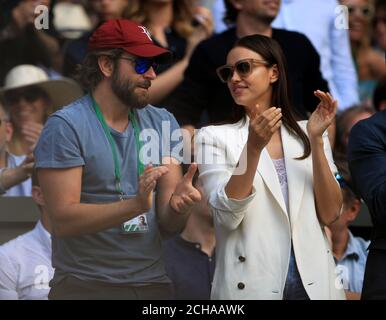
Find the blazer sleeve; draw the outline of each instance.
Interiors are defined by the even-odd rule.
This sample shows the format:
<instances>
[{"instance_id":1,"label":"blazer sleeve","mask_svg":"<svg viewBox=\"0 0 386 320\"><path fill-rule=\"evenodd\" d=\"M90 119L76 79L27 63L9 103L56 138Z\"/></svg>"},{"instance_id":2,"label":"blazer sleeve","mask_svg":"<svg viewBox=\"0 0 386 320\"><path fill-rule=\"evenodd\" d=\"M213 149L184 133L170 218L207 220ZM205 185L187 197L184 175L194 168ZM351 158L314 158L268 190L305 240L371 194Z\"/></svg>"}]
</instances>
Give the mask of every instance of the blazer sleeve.
<instances>
[{"instance_id":1,"label":"blazer sleeve","mask_svg":"<svg viewBox=\"0 0 386 320\"><path fill-rule=\"evenodd\" d=\"M357 123L351 131L349 139L348 156L350 170L354 186L367 205L373 219L374 225L378 225L386 226L386 135L381 136L383 132L374 127L372 122L365 120ZM384 128L383 134L386 134L386 128Z\"/></svg>"},{"instance_id":2,"label":"blazer sleeve","mask_svg":"<svg viewBox=\"0 0 386 320\"><path fill-rule=\"evenodd\" d=\"M199 178L202 184L207 201L213 215L215 223L221 225L230 230L236 229L242 221L247 211L248 206L255 196L256 192L254 186L251 194L247 198L240 200L229 198L226 194L224 189L235 170L238 161L232 157L231 152L227 151L226 145L208 128L203 128L198 133L195 140L195 144L199 165Z\"/></svg>"}]
</instances>

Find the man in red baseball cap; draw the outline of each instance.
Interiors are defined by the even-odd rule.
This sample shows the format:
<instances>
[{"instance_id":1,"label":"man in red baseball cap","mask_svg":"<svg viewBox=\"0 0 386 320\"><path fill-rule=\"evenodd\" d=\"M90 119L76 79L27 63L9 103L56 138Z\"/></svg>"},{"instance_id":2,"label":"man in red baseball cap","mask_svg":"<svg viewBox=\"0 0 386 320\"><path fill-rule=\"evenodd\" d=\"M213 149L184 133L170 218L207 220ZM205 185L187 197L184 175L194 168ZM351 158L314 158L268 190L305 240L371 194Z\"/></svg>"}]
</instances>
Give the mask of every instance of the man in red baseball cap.
<instances>
[{"instance_id":1,"label":"man in red baseball cap","mask_svg":"<svg viewBox=\"0 0 386 320\"><path fill-rule=\"evenodd\" d=\"M35 151L35 166L53 226L53 263L55 274L51 284L50 299L166 299L172 298L170 281L165 273L160 232L175 233L181 231L185 224L191 207L201 199L199 191L193 187L192 180L198 164L192 164L184 178L179 163L179 151L182 144L178 125L174 117L164 109L156 108L148 104L148 89L156 76L155 69L157 64L170 58L170 52L155 45L145 27L126 20L109 20L95 31L89 42L89 51L79 71L79 79L89 94L52 115L46 123ZM152 193L157 186L157 194Z\"/></svg>"},{"instance_id":2,"label":"man in red baseball cap","mask_svg":"<svg viewBox=\"0 0 386 320\"><path fill-rule=\"evenodd\" d=\"M158 62L167 62L171 57L171 52L154 44L149 31L143 26L131 21L123 19L114 19L106 22L94 32L89 41L88 47L89 51L101 49L114 49L118 48L122 49L129 54L145 58L152 58L158 60Z\"/></svg>"}]
</instances>

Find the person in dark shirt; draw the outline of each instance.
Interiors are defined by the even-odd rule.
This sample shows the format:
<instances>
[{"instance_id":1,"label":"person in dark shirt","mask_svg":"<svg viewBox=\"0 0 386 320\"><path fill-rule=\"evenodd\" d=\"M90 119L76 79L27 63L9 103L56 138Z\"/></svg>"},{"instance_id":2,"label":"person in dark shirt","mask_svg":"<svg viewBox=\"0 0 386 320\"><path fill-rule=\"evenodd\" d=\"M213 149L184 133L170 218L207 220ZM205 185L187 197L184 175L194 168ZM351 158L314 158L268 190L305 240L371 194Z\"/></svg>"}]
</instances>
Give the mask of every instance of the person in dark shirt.
<instances>
[{"instance_id":1,"label":"person in dark shirt","mask_svg":"<svg viewBox=\"0 0 386 320\"><path fill-rule=\"evenodd\" d=\"M353 186L356 191L366 204L369 210L372 219L373 229L365 271L361 300L386 300L386 279L385 275L386 261L386 109L376 113L370 118L360 121L352 128L349 139L348 152L349 168L352 176Z\"/></svg>"},{"instance_id":2,"label":"person in dark shirt","mask_svg":"<svg viewBox=\"0 0 386 320\"><path fill-rule=\"evenodd\" d=\"M174 298L178 300L209 300L215 268L215 245L216 243L212 217L206 202L203 197L203 200L192 208L187 224L182 233L164 242L164 251L166 271L173 284ZM197 185L194 178L193 183L197 189L202 192L199 181Z\"/></svg>"},{"instance_id":3,"label":"person in dark shirt","mask_svg":"<svg viewBox=\"0 0 386 320\"><path fill-rule=\"evenodd\" d=\"M275 3L258 0L247 0L243 1L225 0L227 10L225 18L228 25L235 24L235 26L226 31L200 43L194 51L187 69L184 75L184 80L165 107L174 114L180 124L188 128L189 124L195 127L212 123L216 123L225 121L232 117L232 107L233 101L227 88L217 77L216 69L226 63L226 56L238 38L252 34L262 34L273 38L279 42L287 59L289 72L290 92L292 96L292 101L299 119L307 119L307 113L313 111L318 102L312 92L316 90L328 91L328 86L320 72L320 57L307 37L299 33L272 28L271 24L278 12L280 2ZM207 118L202 117L205 109Z\"/></svg>"}]
</instances>

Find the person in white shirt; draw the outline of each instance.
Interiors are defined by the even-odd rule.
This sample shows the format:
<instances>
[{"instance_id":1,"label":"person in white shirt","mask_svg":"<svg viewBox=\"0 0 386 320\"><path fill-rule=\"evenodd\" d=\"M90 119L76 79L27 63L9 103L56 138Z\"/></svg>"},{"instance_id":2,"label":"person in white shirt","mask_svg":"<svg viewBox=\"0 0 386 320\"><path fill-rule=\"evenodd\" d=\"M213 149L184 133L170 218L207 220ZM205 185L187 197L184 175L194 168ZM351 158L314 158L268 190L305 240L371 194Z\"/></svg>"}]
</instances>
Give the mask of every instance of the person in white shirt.
<instances>
[{"instance_id":1,"label":"person in white shirt","mask_svg":"<svg viewBox=\"0 0 386 320\"><path fill-rule=\"evenodd\" d=\"M328 82L329 87L332 94L338 102L338 110L340 111L359 103L358 84L358 80L351 52L348 30L344 28L345 20L344 12L338 8L339 4L337 0L282 0L279 13L273 23L273 27L280 28L303 33L308 37L318 52L321 59L320 70L323 76Z\"/></svg>"},{"instance_id":2,"label":"person in white shirt","mask_svg":"<svg viewBox=\"0 0 386 320\"><path fill-rule=\"evenodd\" d=\"M55 110L82 96L82 91L78 84L72 80L67 78L53 79L49 79L47 73L42 69L33 65L20 65L11 69L6 75L4 87L0 88L0 95L8 112L13 131L9 141L7 141L7 160L6 167L13 168L23 165L27 162L31 162L32 157L32 153L37 142L44 124L50 114ZM31 196L31 183L30 179L23 179L25 180L7 192L5 196Z\"/></svg>"},{"instance_id":3,"label":"person in white shirt","mask_svg":"<svg viewBox=\"0 0 386 320\"><path fill-rule=\"evenodd\" d=\"M46 300L50 289L49 282L53 278L54 270L51 264L51 224L45 208L45 202L35 174L32 174L32 195L33 199L39 208L41 213L41 218L38 222L33 230L10 241L0 246L0 300Z\"/></svg>"}]
</instances>

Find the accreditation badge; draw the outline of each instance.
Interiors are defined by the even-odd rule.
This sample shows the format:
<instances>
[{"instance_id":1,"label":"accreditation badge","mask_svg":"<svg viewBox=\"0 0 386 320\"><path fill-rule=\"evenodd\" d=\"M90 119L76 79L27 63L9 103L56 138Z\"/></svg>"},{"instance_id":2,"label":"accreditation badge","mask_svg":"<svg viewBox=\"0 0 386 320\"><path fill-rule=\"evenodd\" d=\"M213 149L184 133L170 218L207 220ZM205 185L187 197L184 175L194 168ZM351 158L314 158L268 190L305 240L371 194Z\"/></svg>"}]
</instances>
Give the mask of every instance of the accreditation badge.
<instances>
[{"instance_id":1,"label":"accreditation badge","mask_svg":"<svg viewBox=\"0 0 386 320\"><path fill-rule=\"evenodd\" d=\"M144 233L148 231L149 230L147 218L145 214L142 214L132 219L127 221L122 224L122 232L126 234L131 233Z\"/></svg>"}]
</instances>

